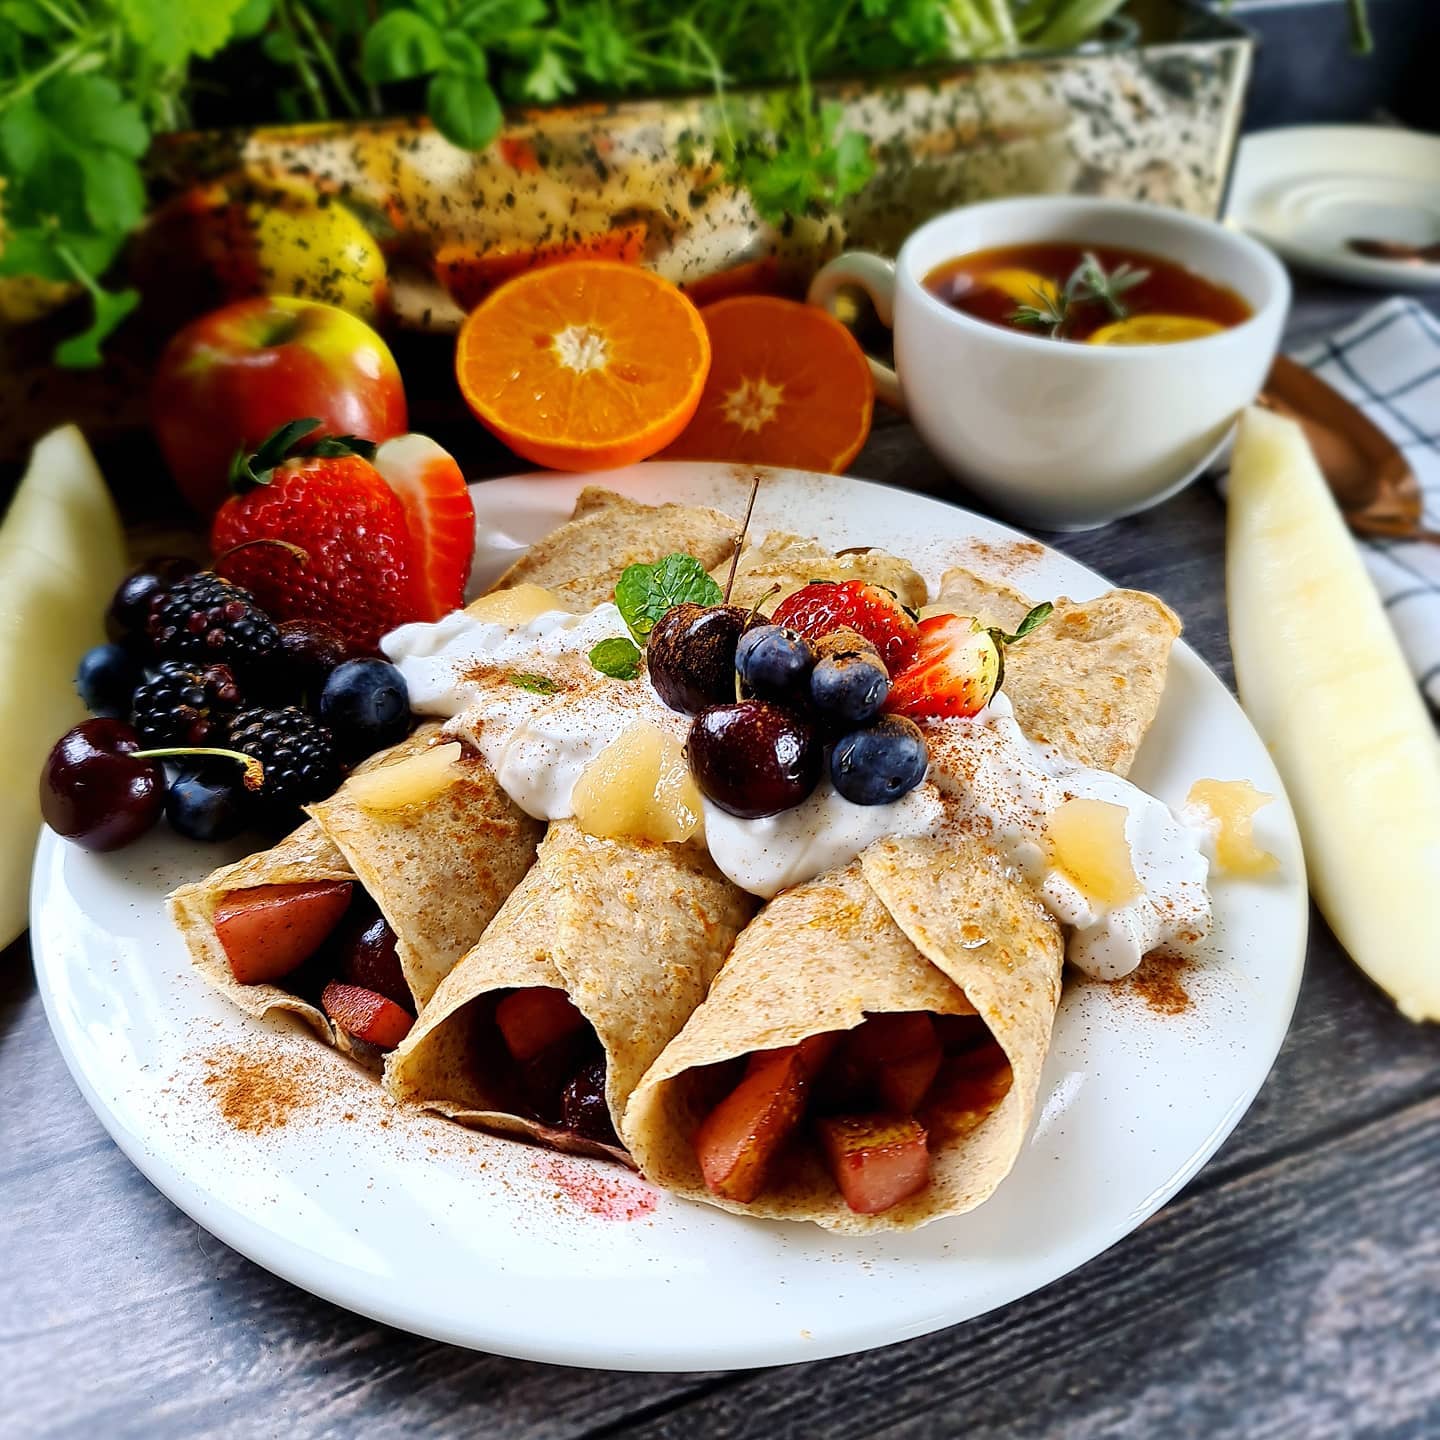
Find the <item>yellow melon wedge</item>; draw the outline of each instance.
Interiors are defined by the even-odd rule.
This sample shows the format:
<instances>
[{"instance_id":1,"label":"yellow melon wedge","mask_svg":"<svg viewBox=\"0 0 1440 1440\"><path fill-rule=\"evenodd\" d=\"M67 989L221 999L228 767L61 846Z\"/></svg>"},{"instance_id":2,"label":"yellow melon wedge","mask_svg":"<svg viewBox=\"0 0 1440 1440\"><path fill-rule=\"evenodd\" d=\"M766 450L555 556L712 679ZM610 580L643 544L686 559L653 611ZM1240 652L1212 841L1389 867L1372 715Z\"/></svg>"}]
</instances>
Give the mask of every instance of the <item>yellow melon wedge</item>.
<instances>
[{"instance_id":1,"label":"yellow melon wedge","mask_svg":"<svg viewBox=\"0 0 1440 1440\"><path fill-rule=\"evenodd\" d=\"M1227 564L1231 640L1241 701L1272 752L1294 805L1306 849L1313 895L1340 941L1356 962L1414 1020L1440 1020L1440 750L1430 718L1361 558L1298 426L1271 413L1251 409L1242 419L1232 459Z\"/></svg>"},{"instance_id":2,"label":"yellow melon wedge","mask_svg":"<svg viewBox=\"0 0 1440 1440\"><path fill-rule=\"evenodd\" d=\"M46 754L60 734L84 715L72 681L82 651L103 639L103 611L125 568L124 538L119 519L89 448L77 427L65 426L44 437L36 446L28 469L0 528L0 780L0 938L2 946L25 930L30 869L39 828L38 779Z\"/></svg>"}]
</instances>

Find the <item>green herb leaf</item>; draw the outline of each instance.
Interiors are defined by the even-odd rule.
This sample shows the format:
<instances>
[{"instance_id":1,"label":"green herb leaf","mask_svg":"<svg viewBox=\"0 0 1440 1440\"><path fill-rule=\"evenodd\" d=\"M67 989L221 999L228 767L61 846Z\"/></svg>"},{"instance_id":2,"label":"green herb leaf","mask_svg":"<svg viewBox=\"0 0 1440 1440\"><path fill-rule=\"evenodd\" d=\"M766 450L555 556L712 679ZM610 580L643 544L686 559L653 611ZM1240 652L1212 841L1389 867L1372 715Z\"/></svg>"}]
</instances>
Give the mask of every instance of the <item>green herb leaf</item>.
<instances>
[{"instance_id":1,"label":"green herb leaf","mask_svg":"<svg viewBox=\"0 0 1440 1440\"><path fill-rule=\"evenodd\" d=\"M242 9L243 0L192 0L188 3L178 3L174 0L113 0L114 6L132 37L154 63L160 66L180 65L192 56L208 57L217 53L231 37L233 18Z\"/></svg>"},{"instance_id":2,"label":"green herb leaf","mask_svg":"<svg viewBox=\"0 0 1440 1440\"><path fill-rule=\"evenodd\" d=\"M530 692L545 695L557 693L561 688L559 684L551 678L536 673L523 672L510 674L507 678L510 683Z\"/></svg>"},{"instance_id":3,"label":"green herb leaf","mask_svg":"<svg viewBox=\"0 0 1440 1440\"><path fill-rule=\"evenodd\" d=\"M594 668L609 677L621 680L633 680L639 676L641 665L641 652L628 637L615 637L599 642L589 653L589 661Z\"/></svg>"},{"instance_id":4,"label":"green herb leaf","mask_svg":"<svg viewBox=\"0 0 1440 1440\"><path fill-rule=\"evenodd\" d=\"M91 322L85 330L58 345L55 353L58 364L71 368L94 368L102 363L101 345L113 331L140 303L139 290L129 289L113 292L97 287L92 288L93 309Z\"/></svg>"},{"instance_id":5,"label":"green herb leaf","mask_svg":"<svg viewBox=\"0 0 1440 1440\"><path fill-rule=\"evenodd\" d=\"M721 588L695 557L675 552L652 565L632 564L622 572L615 591L615 602L626 624L637 642L644 643L654 625L665 613L676 605L687 602L707 606L720 604L723 598Z\"/></svg>"},{"instance_id":6,"label":"green herb leaf","mask_svg":"<svg viewBox=\"0 0 1440 1440\"><path fill-rule=\"evenodd\" d=\"M1022 640L1052 615L1054 607L1051 602L1042 602L1031 609L1022 620L1014 633L1008 634L999 629L993 629L989 632L999 645L1004 646L1015 644Z\"/></svg>"},{"instance_id":7,"label":"green herb leaf","mask_svg":"<svg viewBox=\"0 0 1440 1440\"><path fill-rule=\"evenodd\" d=\"M285 462L296 443L323 423L318 417L297 418L279 426L266 437L252 454L242 450L237 452L232 462L229 477L233 488L240 493L256 486L269 484L275 469Z\"/></svg>"},{"instance_id":8,"label":"green herb leaf","mask_svg":"<svg viewBox=\"0 0 1440 1440\"><path fill-rule=\"evenodd\" d=\"M438 130L455 145L470 150L482 149L493 141L499 130L503 119L501 108L492 88L484 77L466 73L448 72L433 76L427 88L427 111Z\"/></svg>"},{"instance_id":9,"label":"green herb leaf","mask_svg":"<svg viewBox=\"0 0 1440 1440\"><path fill-rule=\"evenodd\" d=\"M445 39L440 30L421 14L406 10L391 10L380 18L366 33L362 53L362 71L366 80L375 85L412 79L432 74L446 66L449 56Z\"/></svg>"},{"instance_id":10,"label":"green herb leaf","mask_svg":"<svg viewBox=\"0 0 1440 1440\"><path fill-rule=\"evenodd\" d=\"M567 66L557 51L549 47L541 50L530 69L522 79L518 88L521 98L541 104L554 103L563 97L574 93L576 85Z\"/></svg>"}]
</instances>

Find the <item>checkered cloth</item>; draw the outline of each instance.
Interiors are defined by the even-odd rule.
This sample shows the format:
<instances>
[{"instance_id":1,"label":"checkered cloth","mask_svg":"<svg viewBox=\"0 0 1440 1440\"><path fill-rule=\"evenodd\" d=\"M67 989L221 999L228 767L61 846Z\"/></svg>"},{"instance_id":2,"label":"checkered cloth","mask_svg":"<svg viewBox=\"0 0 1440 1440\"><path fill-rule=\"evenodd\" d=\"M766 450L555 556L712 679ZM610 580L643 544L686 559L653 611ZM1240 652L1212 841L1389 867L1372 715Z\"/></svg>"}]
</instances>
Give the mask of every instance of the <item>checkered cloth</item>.
<instances>
[{"instance_id":1,"label":"checkered cloth","mask_svg":"<svg viewBox=\"0 0 1440 1440\"><path fill-rule=\"evenodd\" d=\"M1396 297L1383 302L1341 330L1296 352L1293 358L1311 369L1359 408L1403 451L1423 492L1426 527L1440 531L1440 320L1412 299ZM1435 714L1440 717L1440 543L1366 539L1359 541L1366 565L1377 587L1420 686Z\"/></svg>"}]
</instances>

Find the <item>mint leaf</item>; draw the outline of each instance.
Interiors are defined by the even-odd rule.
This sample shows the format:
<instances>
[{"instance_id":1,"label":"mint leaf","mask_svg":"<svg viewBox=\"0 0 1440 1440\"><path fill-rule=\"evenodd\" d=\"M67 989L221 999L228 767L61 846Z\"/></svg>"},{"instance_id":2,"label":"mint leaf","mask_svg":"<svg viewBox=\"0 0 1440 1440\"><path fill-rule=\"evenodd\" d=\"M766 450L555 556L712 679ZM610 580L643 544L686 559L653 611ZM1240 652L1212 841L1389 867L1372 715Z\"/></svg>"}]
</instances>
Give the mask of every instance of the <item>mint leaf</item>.
<instances>
[{"instance_id":1,"label":"mint leaf","mask_svg":"<svg viewBox=\"0 0 1440 1440\"><path fill-rule=\"evenodd\" d=\"M366 80L374 85L412 79L433 73L445 66L449 57L444 36L427 18L413 11L392 10L380 18L367 32L363 45L362 70Z\"/></svg>"},{"instance_id":2,"label":"mint leaf","mask_svg":"<svg viewBox=\"0 0 1440 1440\"><path fill-rule=\"evenodd\" d=\"M631 640L625 637L615 637L599 642L589 653L589 661L595 669L612 678L623 680L634 680L640 673L641 652Z\"/></svg>"},{"instance_id":3,"label":"mint leaf","mask_svg":"<svg viewBox=\"0 0 1440 1440\"><path fill-rule=\"evenodd\" d=\"M530 692L543 695L556 694L561 688L557 682L548 677L536 673L522 672L512 674L507 677L510 683Z\"/></svg>"},{"instance_id":4,"label":"mint leaf","mask_svg":"<svg viewBox=\"0 0 1440 1440\"><path fill-rule=\"evenodd\" d=\"M140 296L138 290L109 291L98 287L92 288L93 310L91 323L85 330L58 345L55 352L56 363L69 368L96 368L102 363L101 345L110 334L139 304Z\"/></svg>"},{"instance_id":5,"label":"mint leaf","mask_svg":"<svg viewBox=\"0 0 1440 1440\"><path fill-rule=\"evenodd\" d=\"M615 602L626 624L637 642L643 643L656 622L675 605L687 602L707 606L720 604L723 598L721 588L694 557L679 552L667 556L653 565L632 564L623 571L615 589Z\"/></svg>"}]
</instances>

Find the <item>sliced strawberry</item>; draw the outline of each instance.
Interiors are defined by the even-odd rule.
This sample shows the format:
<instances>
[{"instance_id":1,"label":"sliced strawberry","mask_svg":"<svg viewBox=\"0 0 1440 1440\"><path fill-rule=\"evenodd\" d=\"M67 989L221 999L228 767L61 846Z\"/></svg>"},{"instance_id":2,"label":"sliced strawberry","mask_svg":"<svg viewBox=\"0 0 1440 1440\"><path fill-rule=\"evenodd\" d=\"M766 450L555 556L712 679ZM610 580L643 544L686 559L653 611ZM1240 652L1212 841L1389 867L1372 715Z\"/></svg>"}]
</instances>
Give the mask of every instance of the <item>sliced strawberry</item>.
<instances>
[{"instance_id":1,"label":"sliced strawberry","mask_svg":"<svg viewBox=\"0 0 1440 1440\"><path fill-rule=\"evenodd\" d=\"M909 664L916 654L919 641L917 621L892 592L868 581L813 581L781 600L771 617L771 622L791 629L813 642L839 629L852 629L875 645L892 676Z\"/></svg>"},{"instance_id":2,"label":"sliced strawberry","mask_svg":"<svg viewBox=\"0 0 1440 1440\"><path fill-rule=\"evenodd\" d=\"M586 1023L582 1014L562 991L547 987L528 987L515 990L501 1000L496 1008L495 1019L507 1047L514 1060L523 1065L575 1034Z\"/></svg>"},{"instance_id":3,"label":"sliced strawberry","mask_svg":"<svg viewBox=\"0 0 1440 1440\"><path fill-rule=\"evenodd\" d=\"M222 894L211 919L235 979L244 985L275 981L294 971L320 947L337 925L350 903L353 882L332 880L260 886Z\"/></svg>"},{"instance_id":4,"label":"sliced strawberry","mask_svg":"<svg viewBox=\"0 0 1440 1440\"><path fill-rule=\"evenodd\" d=\"M475 515L463 475L454 459L428 436L412 433L388 439L377 448L372 464L402 503L408 528L415 543L415 586L427 620L436 620L462 606L475 546Z\"/></svg>"},{"instance_id":5,"label":"sliced strawberry","mask_svg":"<svg viewBox=\"0 0 1440 1440\"><path fill-rule=\"evenodd\" d=\"M354 1037L384 1050L392 1049L403 1041L411 1028L414 1020L405 1010L377 992L339 981L332 981L325 986L321 996L321 1006L334 1023Z\"/></svg>"},{"instance_id":6,"label":"sliced strawberry","mask_svg":"<svg viewBox=\"0 0 1440 1440\"><path fill-rule=\"evenodd\" d=\"M884 708L887 713L910 717L963 717L977 714L993 697L1000 675L1000 652L994 637L968 617L944 614L932 616L919 623L919 649L914 661L895 675Z\"/></svg>"},{"instance_id":7,"label":"sliced strawberry","mask_svg":"<svg viewBox=\"0 0 1440 1440\"><path fill-rule=\"evenodd\" d=\"M821 1120L818 1127L834 1179L847 1205L858 1214L877 1214L889 1209L924 1188L929 1178L929 1156L926 1131L914 1118L891 1115L836 1117Z\"/></svg>"}]
</instances>

